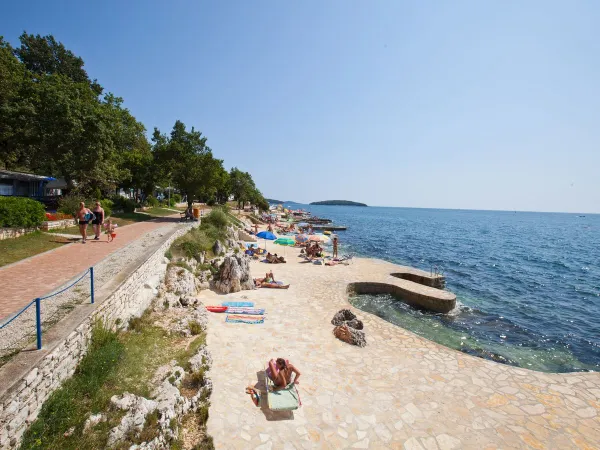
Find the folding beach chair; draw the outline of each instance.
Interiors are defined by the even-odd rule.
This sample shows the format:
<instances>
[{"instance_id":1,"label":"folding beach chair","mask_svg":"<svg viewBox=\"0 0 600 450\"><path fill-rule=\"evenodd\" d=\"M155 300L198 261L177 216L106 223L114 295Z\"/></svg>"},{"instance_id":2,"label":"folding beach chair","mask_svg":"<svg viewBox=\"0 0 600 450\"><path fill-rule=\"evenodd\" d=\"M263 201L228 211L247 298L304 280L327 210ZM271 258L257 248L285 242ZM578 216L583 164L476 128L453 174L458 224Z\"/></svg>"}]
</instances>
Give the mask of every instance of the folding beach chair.
<instances>
[{"instance_id":1,"label":"folding beach chair","mask_svg":"<svg viewBox=\"0 0 600 450\"><path fill-rule=\"evenodd\" d=\"M273 382L268 375L267 370L265 370L265 381L267 392L267 405L270 410L277 411L290 411L297 410L301 404L300 397L295 384L292 381L286 388L275 391ZM264 396L260 398L264 399Z\"/></svg>"}]
</instances>

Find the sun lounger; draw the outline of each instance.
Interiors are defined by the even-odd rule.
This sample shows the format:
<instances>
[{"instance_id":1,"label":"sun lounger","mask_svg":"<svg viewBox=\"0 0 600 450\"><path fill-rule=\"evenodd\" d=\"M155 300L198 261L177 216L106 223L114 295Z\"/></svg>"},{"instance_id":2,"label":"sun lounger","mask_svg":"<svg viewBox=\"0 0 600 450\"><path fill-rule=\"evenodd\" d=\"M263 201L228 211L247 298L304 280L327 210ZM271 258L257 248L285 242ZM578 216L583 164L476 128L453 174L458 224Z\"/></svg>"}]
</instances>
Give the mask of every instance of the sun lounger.
<instances>
[{"instance_id":1,"label":"sun lounger","mask_svg":"<svg viewBox=\"0 0 600 450\"><path fill-rule=\"evenodd\" d=\"M301 404L300 397L295 384L292 381L286 388L275 391L273 382L265 370L265 380L267 391L267 405L270 410L277 411L290 411L297 410ZM264 396L260 398L264 398Z\"/></svg>"}]
</instances>

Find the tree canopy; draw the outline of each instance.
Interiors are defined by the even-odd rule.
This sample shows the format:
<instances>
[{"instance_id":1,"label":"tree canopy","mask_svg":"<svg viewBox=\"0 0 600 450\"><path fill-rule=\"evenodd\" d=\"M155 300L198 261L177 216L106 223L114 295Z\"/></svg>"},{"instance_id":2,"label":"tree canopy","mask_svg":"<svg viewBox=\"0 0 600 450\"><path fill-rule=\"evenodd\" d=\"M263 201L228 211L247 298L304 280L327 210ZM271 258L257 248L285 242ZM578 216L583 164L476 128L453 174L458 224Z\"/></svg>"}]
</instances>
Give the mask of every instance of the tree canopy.
<instances>
[{"instance_id":1,"label":"tree canopy","mask_svg":"<svg viewBox=\"0 0 600 450\"><path fill-rule=\"evenodd\" d=\"M20 47L14 48L0 36L0 166L10 170L22 170L45 175L64 178L70 191L77 191L86 195L100 191L105 196L117 188L141 190L145 195L151 195L159 185L166 187L169 183L188 197L188 202L195 200L213 203L226 203L233 192L237 201L259 204L263 200L250 175L233 168L230 174L224 169L222 160L215 158L212 151L206 144L207 138L193 128L189 129L180 121L176 121L170 135L164 135L156 128L149 143L145 127L123 105L123 99L109 92L105 93L96 79L91 80L84 68L84 61L52 36L35 35L24 32L20 37Z\"/></svg>"}]
</instances>

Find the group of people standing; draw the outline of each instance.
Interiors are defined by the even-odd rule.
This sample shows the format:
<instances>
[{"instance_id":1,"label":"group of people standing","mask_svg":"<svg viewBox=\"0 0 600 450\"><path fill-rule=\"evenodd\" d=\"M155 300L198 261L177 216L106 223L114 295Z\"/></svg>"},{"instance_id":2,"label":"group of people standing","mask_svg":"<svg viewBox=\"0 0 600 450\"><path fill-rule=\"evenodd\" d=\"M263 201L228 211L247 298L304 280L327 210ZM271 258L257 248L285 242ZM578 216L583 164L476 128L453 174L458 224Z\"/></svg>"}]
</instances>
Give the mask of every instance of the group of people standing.
<instances>
[{"instance_id":1,"label":"group of people standing","mask_svg":"<svg viewBox=\"0 0 600 450\"><path fill-rule=\"evenodd\" d=\"M93 240L100 240L101 228L105 220L105 212L99 201L96 201L92 210L86 207L84 202L80 202L79 207L76 214L76 218L78 222L80 233L82 237L82 243L85 244L87 240L87 228L90 223L92 224L94 232L94 236ZM115 238L116 236L115 230L116 224L113 224L111 220L108 220L105 225L107 230L108 240L109 242Z\"/></svg>"}]
</instances>

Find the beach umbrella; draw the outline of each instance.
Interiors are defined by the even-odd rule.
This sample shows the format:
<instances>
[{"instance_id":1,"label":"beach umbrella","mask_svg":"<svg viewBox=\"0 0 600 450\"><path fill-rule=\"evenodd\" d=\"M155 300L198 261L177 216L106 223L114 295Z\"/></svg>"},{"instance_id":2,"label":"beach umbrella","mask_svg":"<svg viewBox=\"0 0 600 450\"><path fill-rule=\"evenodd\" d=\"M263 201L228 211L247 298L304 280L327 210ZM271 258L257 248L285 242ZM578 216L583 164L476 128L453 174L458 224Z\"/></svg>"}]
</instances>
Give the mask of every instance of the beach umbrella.
<instances>
[{"instance_id":1,"label":"beach umbrella","mask_svg":"<svg viewBox=\"0 0 600 450\"><path fill-rule=\"evenodd\" d=\"M296 234L295 240L298 242L304 242L308 241L308 237L304 234L298 234L297 236Z\"/></svg>"},{"instance_id":2,"label":"beach umbrella","mask_svg":"<svg viewBox=\"0 0 600 450\"><path fill-rule=\"evenodd\" d=\"M316 234L308 236L308 240L311 241L324 242L328 242L329 240L329 238L327 236L319 234Z\"/></svg>"},{"instance_id":3,"label":"beach umbrella","mask_svg":"<svg viewBox=\"0 0 600 450\"><path fill-rule=\"evenodd\" d=\"M276 240L277 238L278 237L271 232L267 231L261 231L255 236L257 237L265 240L265 250L266 248L266 241L269 240Z\"/></svg>"},{"instance_id":4,"label":"beach umbrella","mask_svg":"<svg viewBox=\"0 0 600 450\"><path fill-rule=\"evenodd\" d=\"M262 231L255 235L259 238L269 240L275 240L278 238L272 232L266 231Z\"/></svg>"},{"instance_id":5,"label":"beach umbrella","mask_svg":"<svg viewBox=\"0 0 600 450\"><path fill-rule=\"evenodd\" d=\"M295 240L287 237L281 237L274 241L274 244L282 245L287 246L291 246L295 245Z\"/></svg>"}]
</instances>

